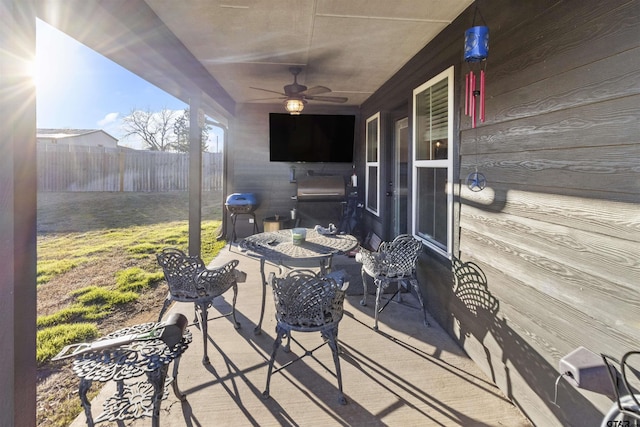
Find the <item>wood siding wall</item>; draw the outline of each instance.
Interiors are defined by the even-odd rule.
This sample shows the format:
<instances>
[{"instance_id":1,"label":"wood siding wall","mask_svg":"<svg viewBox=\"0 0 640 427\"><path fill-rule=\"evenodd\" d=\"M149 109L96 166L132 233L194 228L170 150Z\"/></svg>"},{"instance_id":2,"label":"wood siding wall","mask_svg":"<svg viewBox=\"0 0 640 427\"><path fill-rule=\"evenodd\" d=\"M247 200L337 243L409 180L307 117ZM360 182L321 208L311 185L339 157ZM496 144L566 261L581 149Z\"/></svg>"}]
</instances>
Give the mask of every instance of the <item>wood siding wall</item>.
<instances>
[{"instance_id":1,"label":"wood siding wall","mask_svg":"<svg viewBox=\"0 0 640 427\"><path fill-rule=\"evenodd\" d=\"M362 106L363 118L381 110L383 115L411 97L412 89L451 65L456 65L456 147L460 159L456 172L460 184L476 166L487 176L488 188L474 193L459 184L457 192L455 260L447 260L426 251L421 258L419 275L431 312L487 374L537 426L596 426L612 402L607 398L560 383L557 407L552 403L559 359L578 346L620 357L626 350L637 349L640 342L640 259L638 253L640 235L640 1L539 1L495 0L477 2L491 33L487 75L487 122L471 130L469 119L463 115L464 77L468 67L462 60L463 34L473 21L473 7L464 13Z\"/></svg>"},{"instance_id":2,"label":"wood siding wall","mask_svg":"<svg viewBox=\"0 0 640 427\"><path fill-rule=\"evenodd\" d=\"M189 154L177 153L112 149L111 148L38 145L38 191L49 192L72 191L120 191L143 192L188 191ZM202 160L203 167L202 186L203 191L217 191L222 189L223 173L222 154L204 152Z\"/></svg>"}]
</instances>

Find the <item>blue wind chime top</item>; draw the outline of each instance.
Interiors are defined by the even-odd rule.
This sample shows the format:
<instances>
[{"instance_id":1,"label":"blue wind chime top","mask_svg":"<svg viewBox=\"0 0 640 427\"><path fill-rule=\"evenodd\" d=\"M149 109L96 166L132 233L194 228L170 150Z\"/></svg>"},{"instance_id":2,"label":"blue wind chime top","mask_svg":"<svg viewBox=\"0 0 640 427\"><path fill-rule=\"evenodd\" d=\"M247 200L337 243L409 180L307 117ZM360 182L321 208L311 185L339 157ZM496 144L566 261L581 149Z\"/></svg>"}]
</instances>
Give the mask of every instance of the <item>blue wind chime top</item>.
<instances>
[{"instance_id":1,"label":"blue wind chime top","mask_svg":"<svg viewBox=\"0 0 640 427\"><path fill-rule=\"evenodd\" d=\"M486 26L475 26L465 30L465 43L464 58L466 62L479 62L487 59L489 48L489 28Z\"/></svg>"}]
</instances>

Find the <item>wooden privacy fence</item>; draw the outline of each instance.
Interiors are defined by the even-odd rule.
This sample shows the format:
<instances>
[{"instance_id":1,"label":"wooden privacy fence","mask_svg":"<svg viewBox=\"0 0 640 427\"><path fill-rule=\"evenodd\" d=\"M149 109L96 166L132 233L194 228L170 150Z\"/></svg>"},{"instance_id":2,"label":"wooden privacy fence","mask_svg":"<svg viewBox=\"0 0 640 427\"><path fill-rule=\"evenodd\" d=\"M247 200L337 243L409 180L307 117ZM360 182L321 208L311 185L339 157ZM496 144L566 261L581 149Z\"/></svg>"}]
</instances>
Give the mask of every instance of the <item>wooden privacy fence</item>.
<instances>
[{"instance_id":1,"label":"wooden privacy fence","mask_svg":"<svg viewBox=\"0 0 640 427\"><path fill-rule=\"evenodd\" d=\"M183 153L144 151L116 148L92 147L78 147L66 145L38 145L37 156L38 191L47 192L77 191L157 192L188 190L189 154ZM222 154L204 152L202 160L202 191L222 190L223 167Z\"/></svg>"}]
</instances>

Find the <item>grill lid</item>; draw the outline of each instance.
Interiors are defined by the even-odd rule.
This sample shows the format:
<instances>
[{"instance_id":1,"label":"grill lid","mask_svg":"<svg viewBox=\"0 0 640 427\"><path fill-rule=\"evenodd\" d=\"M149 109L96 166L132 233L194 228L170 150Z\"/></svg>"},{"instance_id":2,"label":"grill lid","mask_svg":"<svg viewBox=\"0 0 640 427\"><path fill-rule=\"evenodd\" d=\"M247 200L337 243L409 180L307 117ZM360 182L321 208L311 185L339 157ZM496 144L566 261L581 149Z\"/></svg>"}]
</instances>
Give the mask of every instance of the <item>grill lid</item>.
<instances>
[{"instance_id":1,"label":"grill lid","mask_svg":"<svg viewBox=\"0 0 640 427\"><path fill-rule=\"evenodd\" d=\"M257 206L257 199L253 193L233 193L228 196L226 200L225 205L230 206L241 206L252 205Z\"/></svg>"},{"instance_id":2,"label":"grill lid","mask_svg":"<svg viewBox=\"0 0 640 427\"><path fill-rule=\"evenodd\" d=\"M334 175L330 176L309 176L298 179L297 195L297 199L305 201L320 200L340 200L344 199L346 194L344 178L338 175Z\"/></svg>"},{"instance_id":3,"label":"grill lid","mask_svg":"<svg viewBox=\"0 0 640 427\"><path fill-rule=\"evenodd\" d=\"M244 213L249 213L257 209L258 205L257 199L254 193L234 193L229 195L226 199L225 204L226 208L231 212Z\"/></svg>"}]
</instances>

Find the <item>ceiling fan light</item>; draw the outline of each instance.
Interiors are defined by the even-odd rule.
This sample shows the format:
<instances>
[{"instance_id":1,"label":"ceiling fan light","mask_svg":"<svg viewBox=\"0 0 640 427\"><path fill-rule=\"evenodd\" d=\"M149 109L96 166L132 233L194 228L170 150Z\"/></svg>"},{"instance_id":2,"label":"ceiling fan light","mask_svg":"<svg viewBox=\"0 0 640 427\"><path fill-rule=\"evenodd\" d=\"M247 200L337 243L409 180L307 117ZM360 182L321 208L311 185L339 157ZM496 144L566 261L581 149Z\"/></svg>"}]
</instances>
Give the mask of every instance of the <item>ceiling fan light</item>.
<instances>
[{"instance_id":1,"label":"ceiling fan light","mask_svg":"<svg viewBox=\"0 0 640 427\"><path fill-rule=\"evenodd\" d=\"M304 108L304 104L305 104L304 100L300 99L292 98L291 99L287 99L284 104L285 104L285 109L292 115L299 115Z\"/></svg>"}]
</instances>

